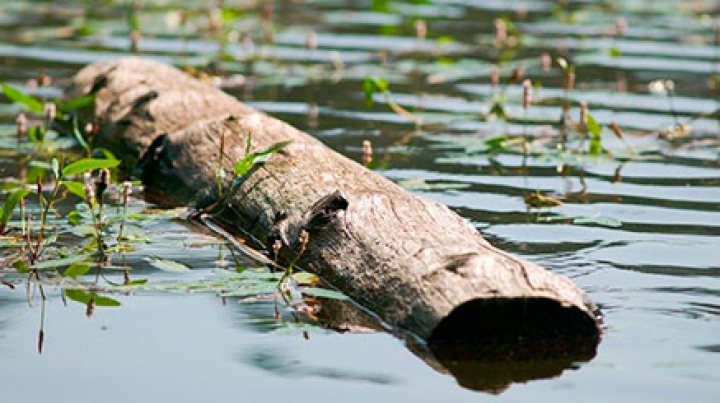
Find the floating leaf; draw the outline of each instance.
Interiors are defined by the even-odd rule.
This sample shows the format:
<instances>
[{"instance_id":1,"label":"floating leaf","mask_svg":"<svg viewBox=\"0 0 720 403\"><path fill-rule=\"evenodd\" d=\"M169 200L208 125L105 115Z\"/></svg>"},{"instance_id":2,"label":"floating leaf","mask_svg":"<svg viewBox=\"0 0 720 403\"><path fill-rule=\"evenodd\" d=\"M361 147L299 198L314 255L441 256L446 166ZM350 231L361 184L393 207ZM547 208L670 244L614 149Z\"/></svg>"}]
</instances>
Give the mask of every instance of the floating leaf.
<instances>
[{"instance_id":1,"label":"floating leaf","mask_svg":"<svg viewBox=\"0 0 720 403\"><path fill-rule=\"evenodd\" d=\"M144 285L148 283L148 279L144 278L139 278L141 279L134 279L129 281L126 285L127 286L137 286Z\"/></svg>"},{"instance_id":2,"label":"floating leaf","mask_svg":"<svg viewBox=\"0 0 720 403\"><path fill-rule=\"evenodd\" d=\"M24 93L20 90L12 86L5 83L1 83L2 90L6 97L14 102L22 104L26 107L31 111L37 113L43 113L45 108L43 102L32 96Z\"/></svg>"},{"instance_id":3,"label":"floating leaf","mask_svg":"<svg viewBox=\"0 0 720 403\"><path fill-rule=\"evenodd\" d=\"M407 190L416 191L426 191L449 190L455 190L467 188L471 184L464 183L442 182L436 182L428 183L424 178L411 178L398 181L398 184Z\"/></svg>"},{"instance_id":4,"label":"floating leaf","mask_svg":"<svg viewBox=\"0 0 720 403\"><path fill-rule=\"evenodd\" d=\"M594 224L606 227L617 228L622 226L622 222L618 220L608 217L600 216L595 217L578 217L573 219L573 224Z\"/></svg>"},{"instance_id":5,"label":"floating leaf","mask_svg":"<svg viewBox=\"0 0 720 403\"><path fill-rule=\"evenodd\" d=\"M120 164L120 160L106 159L86 158L74 162L66 166L62 170L62 176L66 177L81 173L104 168L112 168L116 167Z\"/></svg>"},{"instance_id":6,"label":"floating leaf","mask_svg":"<svg viewBox=\"0 0 720 403\"><path fill-rule=\"evenodd\" d=\"M100 295L95 295L95 306L104 307L117 307L122 306L120 302L112 298Z\"/></svg>"},{"instance_id":7,"label":"floating leaf","mask_svg":"<svg viewBox=\"0 0 720 403\"><path fill-rule=\"evenodd\" d=\"M68 277L75 278L83 275L87 273L91 269L91 265L87 262L77 262L72 264L63 272L63 276Z\"/></svg>"},{"instance_id":8,"label":"floating leaf","mask_svg":"<svg viewBox=\"0 0 720 403\"><path fill-rule=\"evenodd\" d=\"M87 256L83 255L76 255L63 258L53 259L40 262L33 265L30 267L36 270L41 270L60 267L69 266L74 263L82 261L87 259Z\"/></svg>"},{"instance_id":9,"label":"floating leaf","mask_svg":"<svg viewBox=\"0 0 720 403\"><path fill-rule=\"evenodd\" d=\"M149 256L149 263L154 267L161 270L171 272L189 272L190 268L184 264L174 261L159 258L155 256Z\"/></svg>"},{"instance_id":10,"label":"floating leaf","mask_svg":"<svg viewBox=\"0 0 720 403\"><path fill-rule=\"evenodd\" d=\"M536 193L531 193L524 196L524 200L527 206L534 208L553 207L559 206L563 204L561 200L548 196L544 195L539 192L534 192Z\"/></svg>"},{"instance_id":11,"label":"floating leaf","mask_svg":"<svg viewBox=\"0 0 720 403\"><path fill-rule=\"evenodd\" d=\"M349 300L349 297L342 293L338 291L323 288L313 287L307 287L309 288L304 288L301 292L306 295L322 298L340 300Z\"/></svg>"},{"instance_id":12,"label":"floating leaf","mask_svg":"<svg viewBox=\"0 0 720 403\"><path fill-rule=\"evenodd\" d=\"M117 307L121 306L120 302L112 298L104 296L99 295L94 293L79 289L66 289L64 293L67 298L82 304L86 305L92 301L94 306L107 307Z\"/></svg>"},{"instance_id":13,"label":"floating leaf","mask_svg":"<svg viewBox=\"0 0 720 403\"><path fill-rule=\"evenodd\" d=\"M222 297L250 297L262 295L273 294L277 289L276 283L261 282L263 283L249 282L247 283L240 283L241 286L233 288L234 287L220 291L219 294Z\"/></svg>"}]
</instances>

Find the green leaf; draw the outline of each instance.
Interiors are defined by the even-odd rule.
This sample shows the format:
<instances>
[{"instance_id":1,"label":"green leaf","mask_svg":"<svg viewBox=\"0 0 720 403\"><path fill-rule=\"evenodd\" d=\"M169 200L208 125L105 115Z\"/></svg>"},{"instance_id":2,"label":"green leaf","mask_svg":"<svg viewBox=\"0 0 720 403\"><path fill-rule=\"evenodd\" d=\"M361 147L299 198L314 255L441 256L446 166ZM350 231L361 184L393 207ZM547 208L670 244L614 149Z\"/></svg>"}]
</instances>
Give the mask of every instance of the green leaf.
<instances>
[{"instance_id":1,"label":"green leaf","mask_svg":"<svg viewBox=\"0 0 720 403\"><path fill-rule=\"evenodd\" d=\"M378 92L387 93L389 92L389 84L387 80L383 78L379 77L365 77L363 84L363 91L364 93L366 106L369 107L373 106L374 101L373 100L374 95Z\"/></svg>"},{"instance_id":2,"label":"green leaf","mask_svg":"<svg viewBox=\"0 0 720 403\"><path fill-rule=\"evenodd\" d=\"M23 274L29 272L29 269L28 264L26 260L17 260L12 263L13 268L19 273Z\"/></svg>"},{"instance_id":3,"label":"green leaf","mask_svg":"<svg viewBox=\"0 0 720 403\"><path fill-rule=\"evenodd\" d=\"M95 94L88 94L69 100L65 102L59 103L58 110L63 113L73 112L74 111L85 108L94 103L95 98Z\"/></svg>"},{"instance_id":4,"label":"green leaf","mask_svg":"<svg viewBox=\"0 0 720 403\"><path fill-rule=\"evenodd\" d=\"M312 273L306 272L299 272L291 274L293 278L298 284L305 285L313 285L317 284L319 280L318 276Z\"/></svg>"},{"instance_id":5,"label":"green leaf","mask_svg":"<svg viewBox=\"0 0 720 403\"><path fill-rule=\"evenodd\" d=\"M78 302L82 304L87 304L92 298L92 294L89 293L83 290L77 289L67 289L63 292L68 299Z\"/></svg>"},{"instance_id":6,"label":"green leaf","mask_svg":"<svg viewBox=\"0 0 720 403\"><path fill-rule=\"evenodd\" d=\"M83 183L78 181L61 181L61 184L67 188L71 193L84 200L86 198L85 187Z\"/></svg>"},{"instance_id":7,"label":"green leaf","mask_svg":"<svg viewBox=\"0 0 720 403\"><path fill-rule=\"evenodd\" d=\"M556 60L557 63L563 71L567 72L569 67L567 60L561 57L558 57Z\"/></svg>"},{"instance_id":8,"label":"green leaf","mask_svg":"<svg viewBox=\"0 0 720 403\"><path fill-rule=\"evenodd\" d=\"M68 223L74 226L80 224L84 218L83 215L76 210L72 210L74 211L69 212L66 218L67 218Z\"/></svg>"},{"instance_id":9,"label":"green leaf","mask_svg":"<svg viewBox=\"0 0 720 403\"><path fill-rule=\"evenodd\" d=\"M41 270L60 267L69 266L73 264L87 259L88 257L84 255L76 255L68 257L48 260L37 263L30 267L36 270Z\"/></svg>"},{"instance_id":10,"label":"green leaf","mask_svg":"<svg viewBox=\"0 0 720 403\"><path fill-rule=\"evenodd\" d=\"M594 136L600 136L601 134L602 128L600 125L592 115L588 113L587 116L587 127L589 132Z\"/></svg>"},{"instance_id":11,"label":"green leaf","mask_svg":"<svg viewBox=\"0 0 720 403\"><path fill-rule=\"evenodd\" d=\"M38 113L43 113L45 108L43 103L36 98L30 95L24 93L20 90L12 86L5 83L1 83L2 90L7 98L8 98L14 102L19 103L23 105L33 112Z\"/></svg>"},{"instance_id":12,"label":"green leaf","mask_svg":"<svg viewBox=\"0 0 720 403\"><path fill-rule=\"evenodd\" d=\"M120 302L114 299L83 290L79 289L66 289L64 293L67 298L82 304L87 305L92 300L95 306L104 307L116 307L121 306Z\"/></svg>"},{"instance_id":13,"label":"green leaf","mask_svg":"<svg viewBox=\"0 0 720 403\"><path fill-rule=\"evenodd\" d=\"M594 118L592 115L588 114L587 117L587 128L591 135L590 141L588 147L588 154L596 156L602 154L603 150L601 141L602 137L601 136L602 128Z\"/></svg>"},{"instance_id":14,"label":"green leaf","mask_svg":"<svg viewBox=\"0 0 720 403\"><path fill-rule=\"evenodd\" d=\"M90 270L91 266L88 262L77 262L71 264L62 274L63 276L68 277L75 278L81 276L85 274Z\"/></svg>"},{"instance_id":15,"label":"green leaf","mask_svg":"<svg viewBox=\"0 0 720 403\"><path fill-rule=\"evenodd\" d=\"M90 147L84 137L80 130L77 117L73 116L71 119L72 124L72 128L71 132L73 136L80 146L87 151L90 152ZM110 159L117 159L115 158L107 158Z\"/></svg>"},{"instance_id":16,"label":"green leaf","mask_svg":"<svg viewBox=\"0 0 720 403\"><path fill-rule=\"evenodd\" d=\"M164 271L173 272L189 272L190 268L184 264L174 261L159 258L155 256L149 256L149 261L152 266L156 268Z\"/></svg>"},{"instance_id":17,"label":"green leaf","mask_svg":"<svg viewBox=\"0 0 720 403\"><path fill-rule=\"evenodd\" d=\"M5 227L8 223L13 214L13 212L19 201L26 196L32 192L26 189L20 189L11 193L6 197L3 208L2 213L0 213L0 226Z\"/></svg>"},{"instance_id":18,"label":"green leaf","mask_svg":"<svg viewBox=\"0 0 720 403\"><path fill-rule=\"evenodd\" d=\"M138 16L134 13L129 16L128 20L129 26L131 30L140 30L140 20Z\"/></svg>"},{"instance_id":19,"label":"green leaf","mask_svg":"<svg viewBox=\"0 0 720 403\"><path fill-rule=\"evenodd\" d=\"M303 294L320 298L332 299L339 300L348 300L349 298L344 294L338 291L323 288L313 287L309 287L301 290L302 294Z\"/></svg>"},{"instance_id":20,"label":"green leaf","mask_svg":"<svg viewBox=\"0 0 720 403\"><path fill-rule=\"evenodd\" d=\"M45 132L44 128L38 125L35 125L30 127L27 131L27 135L31 142L35 144L39 144L43 142L45 137Z\"/></svg>"},{"instance_id":21,"label":"green leaf","mask_svg":"<svg viewBox=\"0 0 720 403\"><path fill-rule=\"evenodd\" d=\"M65 177L93 170L105 168L112 168L116 167L120 164L120 160L106 159L86 158L74 162L66 166L62 170L62 176Z\"/></svg>"},{"instance_id":22,"label":"green leaf","mask_svg":"<svg viewBox=\"0 0 720 403\"><path fill-rule=\"evenodd\" d=\"M244 176L251 170L254 165L266 162L275 153L281 150L288 145L291 141L286 141L282 142L279 142L262 151L248 154L234 164L234 172L235 176L240 177Z\"/></svg>"},{"instance_id":23,"label":"green leaf","mask_svg":"<svg viewBox=\"0 0 720 403\"><path fill-rule=\"evenodd\" d=\"M504 107L502 103L498 102L494 102L491 108L490 115L494 115L499 118L501 119L505 119L507 118L507 114Z\"/></svg>"},{"instance_id":24,"label":"green leaf","mask_svg":"<svg viewBox=\"0 0 720 403\"><path fill-rule=\"evenodd\" d=\"M1 184L0 185L0 189L5 190L10 190L17 189L24 186L24 184L15 179L10 178L6 178L7 181Z\"/></svg>"},{"instance_id":25,"label":"green leaf","mask_svg":"<svg viewBox=\"0 0 720 403\"><path fill-rule=\"evenodd\" d=\"M137 286L144 285L148 283L148 279L144 278L139 278L141 279L134 279L129 281L126 285L129 286Z\"/></svg>"},{"instance_id":26,"label":"green leaf","mask_svg":"<svg viewBox=\"0 0 720 403\"><path fill-rule=\"evenodd\" d=\"M492 151L499 151L503 149L506 142L512 138L508 135L495 135L497 136L492 136L485 139L484 144Z\"/></svg>"},{"instance_id":27,"label":"green leaf","mask_svg":"<svg viewBox=\"0 0 720 403\"><path fill-rule=\"evenodd\" d=\"M115 299L108 297L96 294L95 297L95 306L102 307L117 307L121 306L121 303Z\"/></svg>"},{"instance_id":28,"label":"green leaf","mask_svg":"<svg viewBox=\"0 0 720 403\"><path fill-rule=\"evenodd\" d=\"M381 92L385 92L389 91L389 82L385 79L381 77L373 77L372 80L373 80L373 84L376 86L377 90Z\"/></svg>"},{"instance_id":29,"label":"green leaf","mask_svg":"<svg viewBox=\"0 0 720 403\"><path fill-rule=\"evenodd\" d=\"M621 53L619 49L615 46L612 47L608 49L609 55L612 58L616 58L621 56Z\"/></svg>"},{"instance_id":30,"label":"green leaf","mask_svg":"<svg viewBox=\"0 0 720 403\"><path fill-rule=\"evenodd\" d=\"M366 107L372 107L374 103L373 97L376 91L376 87L373 81L373 77L365 77L363 84L363 89L365 100Z\"/></svg>"}]
</instances>

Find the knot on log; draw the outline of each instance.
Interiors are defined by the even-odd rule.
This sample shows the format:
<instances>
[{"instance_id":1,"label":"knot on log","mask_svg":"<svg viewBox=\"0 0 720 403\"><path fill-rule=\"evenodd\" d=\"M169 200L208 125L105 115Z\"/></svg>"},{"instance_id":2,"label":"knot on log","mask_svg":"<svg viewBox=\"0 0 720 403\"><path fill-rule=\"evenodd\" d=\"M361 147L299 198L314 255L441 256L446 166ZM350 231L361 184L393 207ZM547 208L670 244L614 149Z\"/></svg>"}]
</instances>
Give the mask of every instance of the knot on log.
<instances>
[{"instance_id":1,"label":"knot on log","mask_svg":"<svg viewBox=\"0 0 720 403\"><path fill-rule=\"evenodd\" d=\"M305 220L304 229L310 232L312 232L323 229L333 221L337 216L339 211L347 210L349 203L347 199L342 195L340 191L335 191L335 192L320 199L309 209L305 216Z\"/></svg>"}]
</instances>

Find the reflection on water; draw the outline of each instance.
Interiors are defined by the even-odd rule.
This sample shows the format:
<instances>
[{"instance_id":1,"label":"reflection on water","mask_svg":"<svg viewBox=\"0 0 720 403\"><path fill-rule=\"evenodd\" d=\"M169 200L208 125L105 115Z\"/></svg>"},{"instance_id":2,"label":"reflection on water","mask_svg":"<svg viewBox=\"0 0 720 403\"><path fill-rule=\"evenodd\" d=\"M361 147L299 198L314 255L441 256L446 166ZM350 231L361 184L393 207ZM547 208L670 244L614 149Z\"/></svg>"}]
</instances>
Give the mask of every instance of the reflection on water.
<instances>
[{"instance_id":1,"label":"reflection on water","mask_svg":"<svg viewBox=\"0 0 720 403\"><path fill-rule=\"evenodd\" d=\"M305 364L299 360L279 354L278 349L264 351L259 349L251 352L244 356L240 359L247 364L283 377L289 377L293 378L302 377L317 377L335 381L364 382L382 385L390 385L398 382L392 375L365 373L357 373L336 368L337 367L317 367Z\"/></svg>"},{"instance_id":2,"label":"reflection on water","mask_svg":"<svg viewBox=\"0 0 720 403\"><path fill-rule=\"evenodd\" d=\"M43 68L56 79L53 88L29 91L52 98L58 95L63 81L86 63L127 54L131 24L139 24L141 54L180 65L207 66L222 72L219 84L233 94L317 136L334 148L360 162L363 140L371 140L378 171L417 193L446 203L479 227L492 243L575 279L603 309L607 328L600 346L583 344L530 346L512 352L501 348L441 351L371 330L382 329L374 320L345 307L325 306L325 326L350 333L327 332L303 323L275 322L272 304L248 304L196 296L148 293L120 298L124 307L98 309L93 319L85 319L83 306L50 298L46 323L46 346L42 357L35 354L40 309L26 307L24 290L0 286L0 374L4 400L49 400L76 395L78 376L84 378L83 391L113 401L143 400L176 401L246 397L275 401L311 397L320 400L440 401L528 400L577 401L714 401L720 390L718 353L720 273L717 250L720 203L720 147L718 131L720 52L717 42L718 7L714 1L673 2L438 1L420 2L275 2L274 14L244 2L223 1L219 31L208 6L182 1L144 1L135 21L127 21L128 2L86 2L0 1L0 79L22 87ZM544 148L559 133L563 103L569 102L568 116L577 121L582 100L600 124L618 123L636 155L607 129L602 132L603 145L616 157L588 158L539 152L526 158L518 152L488 148L487 138L497 135L530 135ZM141 257L151 255L178 259L196 269L190 279L207 278L219 257L217 247L188 247L184 238L198 230L163 221L152 229L162 241L140 246L129 262L152 283L188 279L152 270ZM501 90L490 85L490 65L507 56L505 75L518 66L536 84L534 104L524 113L520 85L504 88L505 109L515 120L483 119ZM372 109L364 107L362 80L371 74L388 79L395 102L409 109L428 124L418 129L391 110L381 96ZM15 172L14 119L19 109L0 96L0 167L2 178ZM504 55L493 41L497 17L511 19L521 45ZM541 54L566 57L575 67L575 88L567 93L559 68L544 69ZM564 200L563 206L529 213L522 196L537 190ZM672 79L673 91L657 91L657 84ZM679 123L689 125L688 132L667 130ZM500 397L474 393L469 388L500 393ZM418 36L419 19L425 21L425 38ZM568 144L578 149L588 146L578 138ZM555 358L524 355L528 352L550 354ZM227 47L217 37L227 33ZM47 388L34 388L39 379Z\"/></svg>"}]
</instances>

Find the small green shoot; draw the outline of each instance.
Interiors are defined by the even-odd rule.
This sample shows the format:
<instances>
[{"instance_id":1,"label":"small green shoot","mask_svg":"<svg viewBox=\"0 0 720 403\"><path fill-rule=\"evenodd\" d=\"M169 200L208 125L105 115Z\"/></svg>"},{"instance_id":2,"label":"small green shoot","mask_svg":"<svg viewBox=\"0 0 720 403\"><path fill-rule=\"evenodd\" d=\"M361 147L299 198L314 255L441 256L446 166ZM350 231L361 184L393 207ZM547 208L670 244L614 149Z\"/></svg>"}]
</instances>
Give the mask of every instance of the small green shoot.
<instances>
[{"instance_id":1,"label":"small green shoot","mask_svg":"<svg viewBox=\"0 0 720 403\"><path fill-rule=\"evenodd\" d=\"M603 154L605 150L602 144L602 128L593 116L589 112L587 115L587 129L590 136L590 139L588 147L588 155L594 156L598 156Z\"/></svg>"},{"instance_id":2,"label":"small green shoot","mask_svg":"<svg viewBox=\"0 0 720 403\"><path fill-rule=\"evenodd\" d=\"M363 90L366 106L371 108L374 104L374 98L375 94L379 93L384 95L388 104L392 111L419 126L422 123L420 119L412 113L398 104L393 98L389 88L389 84L387 80L381 77L371 76L365 78L363 82Z\"/></svg>"},{"instance_id":3,"label":"small green shoot","mask_svg":"<svg viewBox=\"0 0 720 403\"><path fill-rule=\"evenodd\" d=\"M236 177L243 177L249 173L254 166L267 162L273 155L286 147L291 141L282 141L274 144L264 150L257 152L248 153L234 164L234 173ZM248 139L248 148L249 148L251 136L249 134Z\"/></svg>"},{"instance_id":4,"label":"small green shoot","mask_svg":"<svg viewBox=\"0 0 720 403\"><path fill-rule=\"evenodd\" d=\"M19 201L29 195L31 191L23 188L16 190L8 195L5 200L2 208L0 208L0 234L5 233L7 229L8 224Z\"/></svg>"}]
</instances>

